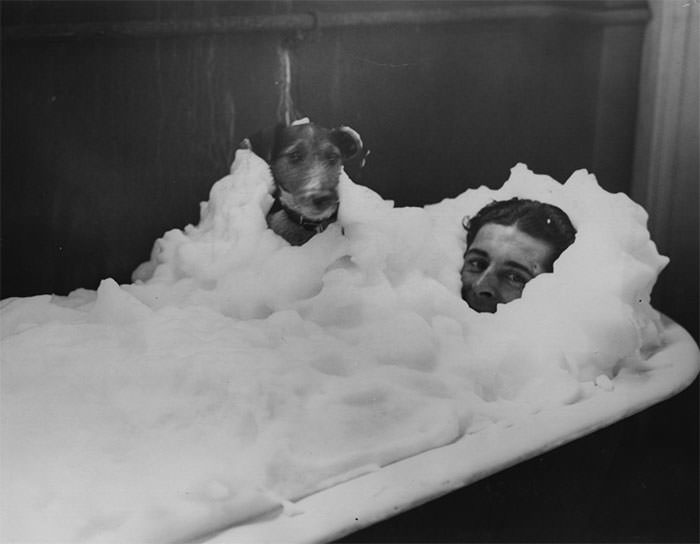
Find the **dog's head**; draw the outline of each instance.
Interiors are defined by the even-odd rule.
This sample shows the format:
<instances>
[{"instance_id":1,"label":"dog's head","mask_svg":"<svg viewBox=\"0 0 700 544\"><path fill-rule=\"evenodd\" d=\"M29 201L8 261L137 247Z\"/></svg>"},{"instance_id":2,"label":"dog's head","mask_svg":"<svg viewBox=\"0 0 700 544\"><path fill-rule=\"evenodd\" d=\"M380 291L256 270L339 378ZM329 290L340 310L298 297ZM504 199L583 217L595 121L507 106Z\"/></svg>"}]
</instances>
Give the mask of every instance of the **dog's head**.
<instances>
[{"instance_id":1,"label":"dog's head","mask_svg":"<svg viewBox=\"0 0 700 544\"><path fill-rule=\"evenodd\" d=\"M284 205L310 220L322 220L332 215L337 208L338 200L337 188L343 163L359 154L362 149L362 142L359 135L353 129L343 126L331 129L324 128L304 120L288 126L278 125L271 130L260 132L245 140L242 146L250 149L269 163L278 191L278 197Z\"/></svg>"}]
</instances>

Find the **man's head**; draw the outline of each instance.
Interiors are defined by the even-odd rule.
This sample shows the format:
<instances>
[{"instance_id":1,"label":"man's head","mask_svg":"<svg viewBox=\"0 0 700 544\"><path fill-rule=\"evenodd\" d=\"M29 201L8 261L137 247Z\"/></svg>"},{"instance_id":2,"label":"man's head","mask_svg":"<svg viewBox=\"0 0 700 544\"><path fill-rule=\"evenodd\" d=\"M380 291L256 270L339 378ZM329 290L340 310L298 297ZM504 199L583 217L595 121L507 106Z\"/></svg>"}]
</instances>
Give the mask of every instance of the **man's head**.
<instances>
[{"instance_id":1,"label":"man's head","mask_svg":"<svg viewBox=\"0 0 700 544\"><path fill-rule=\"evenodd\" d=\"M551 272L553 263L574 240L576 232L567 215L555 206L531 200L514 198L510 200L493 202L483 208L464 225L467 232L467 247L461 274L463 299L474 309L481 312L495 312L498 304L506 303L519 298L525 285L529 280L543 272Z\"/></svg>"}]
</instances>

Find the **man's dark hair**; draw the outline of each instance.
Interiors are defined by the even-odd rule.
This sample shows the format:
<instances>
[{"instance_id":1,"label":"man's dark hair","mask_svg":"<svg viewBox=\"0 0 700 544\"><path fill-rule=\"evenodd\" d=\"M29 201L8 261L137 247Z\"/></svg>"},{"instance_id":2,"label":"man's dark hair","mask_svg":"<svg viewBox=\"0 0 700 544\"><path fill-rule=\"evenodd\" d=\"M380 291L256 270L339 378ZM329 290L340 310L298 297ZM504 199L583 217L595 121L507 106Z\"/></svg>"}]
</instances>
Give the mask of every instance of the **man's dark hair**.
<instances>
[{"instance_id":1,"label":"man's dark hair","mask_svg":"<svg viewBox=\"0 0 700 544\"><path fill-rule=\"evenodd\" d=\"M544 241L552 247L552 253L546 267L550 272L554 262L568 246L572 244L575 238L576 232L568 216L558 207L537 201L526 199L513 198L509 200L492 202L484 207L464 224L467 234L467 249L471 245L481 227L490 223L506 226L515 226L521 231L534 238Z\"/></svg>"}]
</instances>

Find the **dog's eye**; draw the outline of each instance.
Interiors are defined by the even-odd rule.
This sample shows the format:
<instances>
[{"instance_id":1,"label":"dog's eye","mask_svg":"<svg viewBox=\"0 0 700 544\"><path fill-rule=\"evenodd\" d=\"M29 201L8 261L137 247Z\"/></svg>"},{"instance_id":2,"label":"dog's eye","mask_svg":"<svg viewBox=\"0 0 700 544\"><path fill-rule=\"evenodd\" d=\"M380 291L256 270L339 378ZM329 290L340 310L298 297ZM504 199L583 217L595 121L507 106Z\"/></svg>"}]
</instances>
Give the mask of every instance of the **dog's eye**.
<instances>
[{"instance_id":1,"label":"dog's eye","mask_svg":"<svg viewBox=\"0 0 700 544\"><path fill-rule=\"evenodd\" d=\"M301 152L297 151L291 151L287 156L290 162L295 163L301 162L303 158L303 156Z\"/></svg>"}]
</instances>

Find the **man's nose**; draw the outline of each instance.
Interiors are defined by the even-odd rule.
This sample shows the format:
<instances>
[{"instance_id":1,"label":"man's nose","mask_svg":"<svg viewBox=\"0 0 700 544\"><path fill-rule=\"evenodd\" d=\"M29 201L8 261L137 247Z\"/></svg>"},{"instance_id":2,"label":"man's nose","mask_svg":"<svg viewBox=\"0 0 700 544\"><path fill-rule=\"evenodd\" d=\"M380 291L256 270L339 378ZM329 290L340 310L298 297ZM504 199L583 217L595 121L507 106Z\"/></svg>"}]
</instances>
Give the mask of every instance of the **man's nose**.
<instances>
[{"instance_id":1,"label":"man's nose","mask_svg":"<svg viewBox=\"0 0 700 544\"><path fill-rule=\"evenodd\" d=\"M479 296L491 298L496 296L496 280L495 275L490 268L481 273L474 284L474 292Z\"/></svg>"}]
</instances>

